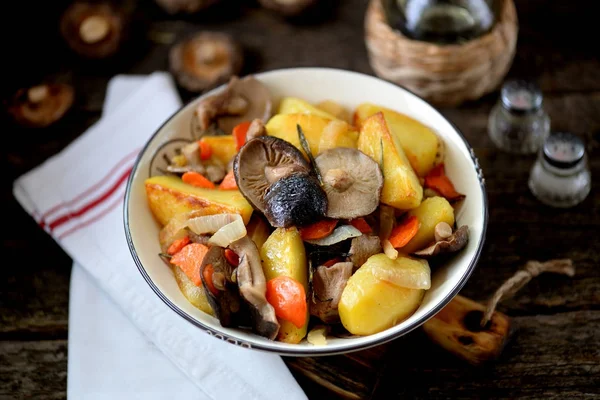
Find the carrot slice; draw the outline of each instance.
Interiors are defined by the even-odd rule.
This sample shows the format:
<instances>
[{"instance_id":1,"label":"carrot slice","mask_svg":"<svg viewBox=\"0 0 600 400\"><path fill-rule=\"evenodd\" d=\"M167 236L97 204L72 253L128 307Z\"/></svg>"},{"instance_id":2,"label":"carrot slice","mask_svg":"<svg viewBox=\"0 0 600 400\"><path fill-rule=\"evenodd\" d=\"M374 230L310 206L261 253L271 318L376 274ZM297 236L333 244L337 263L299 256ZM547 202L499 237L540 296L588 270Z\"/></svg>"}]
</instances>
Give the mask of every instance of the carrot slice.
<instances>
[{"instance_id":1,"label":"carrot slice","mask_svg":"<svg viewBox=\"0 0 600 400\"><path fill-rule=\"evenodd\" d=\"M364 234L372 232L372 228L370 226L366 221L364 218L358 218L350 221L350 224L360 231L360 232Z\"/></svg>"},{"instance_id":2,"label":"carrot slice","mask_svg":"<svg viewBox=\"0 0 600 400\"><path fill-rule=\"evenodd\" d=\"M282 319L289 321L300 329L306 322L307 314L307 306L305 288L299 281L287 276L280 276L267 281L266 300L274 307L276 316Z\"/></svg>"},{"instance_id":3,"label":"carrot slice","mask_svg":"<svg viewBox=\"0 0 600 400\"><path fill-rule=\"evenodd\" d=\"M224 253L224 257L225 257L228 263L235 267L239 266L239 257L233 250L229 249L225 249Z\"/></svg>"},{"instance_id":4,"label":"carrot slice","mask_svg":"<svg viewBox=\"0 0 600 400\"><path fill-rule=\"evenodd\" d=\"M320 239L330 234L335 228L337 224L338 220L323 220L313 224L303 227L299 229L302 240Z\"/></svg>"},{"instance_id":5,"label":"carrot slice","mask_svg":"<svg viewBox=\"0 0 600 400\"><path fill-rule=\"evenodd\" d=\"M210 181L202 175L194 171L190 171L183 174L182 178L183 182L188 184L202 188L207 188L211 189L215 188L214 183Z\"/></svg>"},{"instance_id":6,"label":"carrot slice","mask_svg":"<svg viewBox=\"0 0 600 400\"><path fill-rule=\"evenodd\" d=\"M187 236L184 237L176 240L172 242L172 243L167 250L167 254L172 255L174 255L182 250L186 245L190 243L190 238Z\"/></svg>"},{"instance_id":7,"label":"carrot slice","mask_svg":"<svg viewBox=\"0 0 600 400\"><path fill-rule=\"evenodd\" d=\"M246 140L246 135L248 130L251 123L251 121L244 121L233 128L232 134L234 137L236 144L236 148L239 152L240 149L244 144Z\"/></svg>"},{"instance_id":8,"label":"carrot slice","mask_svg":"<svg viewBox=\"0 0 600 400\"><path fill-rule=\"evenodd\" d=\"M450 201L455 201L460 200L466 196L456 191L453 184L450 180L445 174L444 166L443 163L437 166L425 177L424 182L424 186L434 190L441 194L442 196Z\"/></svg>"},{"instance_id":9,"label":"carrot slice","mask_svg":"<svg viewBox=\"0 0 600 400\"><path fill-rule=\"evenodd\" d=\"M202 140L198 141L200 156L201 160L209 160L212 155L212 146L208 143Z\"/></svg>"},{"instance_id":10,"label":"carrot slice","mask_svg":"<svg viewBox=\"0 0 600 400\"><path fill-rule=\"evenodd\" d=\"M219 292L214 285L213 280L212 280L214 272L214 268L212 264L207 264L209 265L206 265L203 272L203 276L206 283L210 292L214 295L218 295Z\"/></svg>"},{"instance_id":11,"label":"carrot slice","mask_svg":"<svg viewBox=\"0 0 600 400\"><path fill-rule=\"evenodd\" d=\"M410 216L392 230L389 240L394 248L400 248L404 246L415 236L419 229L420 224L416 216Z\"/></svg>"},{"instance_id":12,"label":"carrot slice","mask_svg":"<svg viewBox=\"0 0 600 400\"><path fill-rule=\"evenodd\" d=\"M219 187L219 189L224 190L237 190L238 188L235 178L233 170L230 170L224 178Z\"/></svg>"},{"instance_id":13,"label":"carrot slice","mask_svg":"<svg viewBox=\"0 0 600 400\"><path fill-rule=\"evenodd\" d=\"M196 243L190 243L182 248L180 251L171 257L170 262L180 268L192 281L197 286L201 286L200 269L203 259L208 251L208 247L204 245Z\"/></svg>"}]
</instances>

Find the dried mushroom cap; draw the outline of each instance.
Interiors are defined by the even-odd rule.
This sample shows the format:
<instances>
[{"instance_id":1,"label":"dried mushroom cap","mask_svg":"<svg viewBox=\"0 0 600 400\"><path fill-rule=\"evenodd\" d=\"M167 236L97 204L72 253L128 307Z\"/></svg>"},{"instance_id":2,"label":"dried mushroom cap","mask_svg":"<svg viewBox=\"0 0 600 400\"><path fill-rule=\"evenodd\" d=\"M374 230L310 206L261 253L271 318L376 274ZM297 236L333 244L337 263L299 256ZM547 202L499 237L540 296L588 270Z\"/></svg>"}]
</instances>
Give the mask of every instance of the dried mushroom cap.
<instances>
[{"instance_id":1,"label":"dried mushroom cap","mask_svg":"<svg viewBox=\"0 0 600 400\"><path fill-rule=\"evenodd\" d=\"M309 7L317 2L314 0L259 0L260 4L265 8L270 9L283 15L289 17L298 15L304 11Z\"/></svg>"},{"instance_id":2,"label":"dried mushroom cap","mask_svg":"<svg viewBox=\"0 0 600 400\"><path fill-rule=\"evenodd\" d=\"M9 107L9 111L17 123L24 126L33 127L46 127L63 117L72 105L74 98L74 91L71 86L63 84L43 84L26 89L22 89L18 91L13 98L12 103Z\"/></svg>"},{"instance_id":3,"label":"dried mushroom cap","mask_svg":"<svg viewBox=\"0 0 600 400\"><path fill-rule=\"evenodd\" d=\"M327 197L315 176L302 173L294 173L278 180L269 188L265 198L266 205L264 214L272 226L286 228L294 225L299 226L307 225L323 218L327 209Z\"/></svg>"},{"instance_id":4,"label":"dried mushroom cap","mask_svg":"<svg viewBox=\"0 0 600 400\"><path fill-rule=\"evenodd\" d=\"M181 12L190 13L194 13L201 10L206 8L218 2L220 0L156 0L157 4L170 14L175 14Z\"/></svg>"},{"instance_id":5,"label":"dried mushroom cap","mask_svg":"<svg viewBox=\"0 0 600 400\"><path fill-rule=\"evenodd\" d=\"M200 101L196 108L192 122L192 129L196 139L212 128L216 128L225 134L231 134L234 127L242 122L257 119L265 122L270 118L272 110L272 101L270 92L263 84L251 76L240 79L232 77L227 87L221 92Z\"/></svg>"},{"instance_id":6,"label":"dried mushroom cap","mask_svg":"<svg viewBox=\"0 0 600 400\"><path fill-rule=\"evenodd\" d=\"M64 13L61 20L61 33L69 46L76 52L83 56L90 58L103 58L113 54L118 50L122 35L123 23L121 14L108 3L104 3L94 4L90 3L74 2Z\"/></svg>"},{"instance_id":7,"label":"dried mushroom cap","mask_svg":"<svg viewBox=\"0 0 600 400\"><path fill-rule=\"evenodd\" d=\"M383 185L383 177L379 165L367 155L355 149L338 147L328 150L320 154L316 159L316 163L322 175L324 184L323 188L327 194L328 202L327 217L343 219L350 219L370 214L379 206L380 193Z\"/></svg>"},{"instance_id":8,"label":"dried mushroom cap","mask_svg":"<svg viewBox=\"0 0 600 400\"><path fill-rule=\"evenodd\" d=\"M296 147L281 139L268 136L262 136L250 140L243 146L235 157L233 166L234 174L239 190L253 207L263 213L265 212L266 204L265 198L270 187L278 180L294 173L310 174L310 166Z\"/></svg>"},{"instance_id":9,"label":"dried mushroom cap","mask_svg":"<svg viewBox=\"0 0 600 400\"><path fill-rule=\"evenodd\" d=\"M233 76L240 72L243 62L243 57L241 48L229 35L217 32L200 32L176 44L171 50L169 56L170 69L180 85L191 92L199 92L226 82Z\"/></svg>"},{"instance_id":10,"label":"dried mushroom cap","mask_svg":"<svg viewBox=\"0 0 600 400\"><path fill-rule=\"evenodd\" d=\"M440 254L457 252L467 245L468 240L469 230L467 225L464 225L459 228L450 236L445 239L441 240L422 250L413 253L414 255L425 258L429 258Z\"/></svg>"}]
</instances>

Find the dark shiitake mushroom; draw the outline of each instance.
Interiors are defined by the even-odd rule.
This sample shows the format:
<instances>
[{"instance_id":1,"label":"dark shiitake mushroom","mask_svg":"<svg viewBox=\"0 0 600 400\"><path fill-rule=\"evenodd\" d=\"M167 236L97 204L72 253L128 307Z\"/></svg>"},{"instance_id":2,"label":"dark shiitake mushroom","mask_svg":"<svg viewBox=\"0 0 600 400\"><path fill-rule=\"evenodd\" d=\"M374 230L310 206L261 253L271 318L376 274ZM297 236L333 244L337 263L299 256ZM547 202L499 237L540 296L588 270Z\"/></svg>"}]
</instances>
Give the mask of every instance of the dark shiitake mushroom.
<instances>
[{"instance_id":1,"label":"dark shiitake mushroom","mask_svg":"<svg viewBox=\"0 0 600 400\"><path fill-rule=\"evenodd\" d=\"M62 35L70 47L76 52L84 57L93 58L103 58L112 55L118 50L122 35L123 25L123 19L121 14L108 3L101 3L97 4L77 2L71 5L65 12L62 17L60 27Z\"/></svg>"},{"instance_id":2,"label":"dark shiitake mushroom","mask_svg":"<svg viewBox=\"0 0 600 400\"><path fill-rule=\"evenodd\" d=\"M222 92L204 99L197 105L192 121L192 135L197 139L211 130L216 130L226 134L231 134L234 127L242 122L258 119L265 123L270 118L272 110L272 100L269 90L259 81L251 76L240 79L232 77L228 85Z\"/></svg>"},{"instance_id":3,"label":"dark shiitake mushroom","mask_svg":"<svg viewBox=\"0 0 600 400\"><path fill-rule=\"evenodd\" d=\"M327 198L317 179L314 176L300 173L295 173L278 180L269 188L265 198L265 215L272 226L286 228L293 225L300 226L307 225L323 218L327 209Z\"/></svg>"},{"instance_id":4,"label":"dark shiitake mushroom","mask_svg":"<svg viewBox=\"0 0 600 400\"><path fill-rule=\"evenodd\" d=\"M296 147L281 139L268 136L260 136L249 141L241 148L234 161L234 174L239 190L254 208L264 213L271 225L275 227L288 227L292 225L305 225L323 217L327 207L327 197L316 178L312 175L310 166Z\"/></svg>"},{"instance_id":5,"label":"dark shiitake mushroom","mask_svg":"<svg viewBox=\"0 0 600 400\"><path fill-rule=\"evenodd\" d=\"M249 140L240 150L234 160L233 170L239 190L253 207L260 212L265 213L266 204L265 197L269 188L277 181L294 173L310 174L311 168L298 149L289 143L279 138L268 136L262 136Z\"/></svg>"},{"instance_id":6,"label":"dark shiitake mushroom","mask_svg":"<svg viewBox=\"0 0 600 400\"><path fill-rule=\"evenodd\" d=\"M340 147L328 150L320 154L315 160L323 178L323 187L327 195L328 200L327 217L338 219L350 219L360 217L371 213L379 206L380 193L383 186L383 176L379 166L373 159L356 149Z\"/></svg>"},{"instance_id":7,"label":"dark shiitake mushroom","mask_svg":"<svg viewBox=\"0 0 600 400\"><path fill-rule=\"evenodd\" d=\"M8 110L18 124L29 127L46 127L62 118L72 105L74 98L74 91L71 86L63 84L43 84L26 89L20 89L13 98Z\"/></svg>"},{"instance_id":8,"label":"dark shiitake mushroom","mask_svg":"<svg viewBox=\"0 0 600 400\"><path fill-rule=\"evenodd\" d=\"M215 314L223 327L234 327L247 325L247 320L244 320L245 313L243 309L244 304L240 296L237 284L231 280L234 269L227 261L224 255L224 249L218 246L212 246L204 258L200 268L200 275L205 292L209 303ZM207 268L213 268L212 275L206 273ZM209 276L212 278L212 282L206 281ZM216 289L216 293L211 292L211 288Z\"/></svg>"},{"instance_id":9,"label":"dark shiitake mushroom","mask_svg":"<svg viewBox=\"0 0 600 400\"><path fill-rule=\"evenodd\" d=\"M469 231L468 226L464 225L459 228L453 233L451 228L446 222L439 222L435 228L435 234L436 242L430 246L413 254L420 257L427 258L433 257L439 254L451 253L456 252L464 248L468 241Z\"/></svg>"},{"instance_id":10,"label":"dark shiitake mushroom","mask_svg":"<svg viewBox=\"0 0 600 400\"><path fill-rule=\"evenodd\" d=\"M220 0L155 0L158 5L170 14L176 14L180 12L189 13L189 14L197 12L210 6L218 2Z\"/></svg>"},{"instance_id":11,"label":"dark shiitake mushroom","mask_svg":"<svg viewBox=\"0 0 600 400\"><path fill-rule=\"evenodd\" d=\"M305 11L308 8L316 3L316 0L259 0L259 2L263 7L274 11L287 17L290 17L298 15Z\"/></svg>"},{"instance_id":12,"label":"dark shiitake mushroom","mask_svg":"<svg viewBox=\"0 0 600 400\"><path fill-rule=\"evenodd\" d=\"M180 85L189 91L198 92L211 88L226 82L233 76L240 72L243 62L243 54L239 45L228 35L224 33L206 31L197 33L190 37L183 40L175 45L171 50L169 56L170 69Z\"/></svg>"}]
</instances>

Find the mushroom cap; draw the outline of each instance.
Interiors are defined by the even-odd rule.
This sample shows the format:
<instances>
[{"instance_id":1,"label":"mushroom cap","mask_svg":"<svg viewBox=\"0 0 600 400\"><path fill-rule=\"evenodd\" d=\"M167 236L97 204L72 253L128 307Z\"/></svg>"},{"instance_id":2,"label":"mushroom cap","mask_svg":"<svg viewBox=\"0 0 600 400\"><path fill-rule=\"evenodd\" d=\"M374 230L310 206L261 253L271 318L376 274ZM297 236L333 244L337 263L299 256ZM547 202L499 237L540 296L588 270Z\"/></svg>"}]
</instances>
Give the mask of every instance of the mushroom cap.
<instances>
[{"instance_id":1,"label":"mushroom cap","mask_svg":"<svg viewBox=\"0 0 600 400\"><path fill-rule=\"evenodd\" d=\"M414 255L425 258L430 258L440 254L451 253L459 251L468 243L469 229L467 225L463 225L447 238L440 240L426 248L413 253Z\"/></svg>"},{"instance_id":2,"label":"mushroom cap","mask_svg":"<svg viewBox=\"0 0 600 400\"><path fill-rule=\"evenodd\" d=\"M191 126L193 135L197 139L212 128L216 128L223 134L231 134L234 127L242 122L260 119L263 123L267 122L271 115L273 106L270 92L263 84L252 76L239 79L233 76L228 85L222 92L206 98L199 103L193 116Z\"/></svg>"},{"instance_id":3,"label":"mushroom cap","mask_svg":"<svg viewBox=\"0 0 600 400\"><path fill-rule=\"evenodd\" d=\"M315 0L259 0L259 3L265 8L270 9L283 15L287 17L295 16L300 14L306 9L315 3Z\"/></svg>"},{"instance_id":4,"label":"mushroom cap","mask_svg":"<svg viewBox=\"0 0 600 400\"><path fill-rule=\"evenodd\" d=\"M71 86L64 84L45 84L25 89L20 89L15 95L9 108L10 113L18 124L30 127L46 127L63 117L73 104L74 96L74 91Z\"/></svg>"},{"instance_id":5,"label":"mushroom cap","mask_svg":"<svg viewBox=\"0 0 600 400\"><path fill-rule=\"evenodd\" d=\"M65 11L61 19L60 28L62 35L72 50L85 57L92 58L103 58L113 54L117 51L121 40L123 25L122 16L108 3L91 4L89 3L75 2Z\"/></svg>"},{"instance_id":6,"label":"mushroom cap","mask_svg":"<svg viewBox=\"0 0 600 400\"><path fill-rule=\"evenodd\" d=\"M276 181L269 189L265 197L266 206L264 214L272 226L286 228L294 225L299 226L307 225L323 218L327 209L327 196L314 176L303 173L294 173Z\"/></svg>"},{"instance_id":7,"label":"mushroom cap","mask_svg":"<svg viewBox=\"0 0 600 400\"><path fill-rule=\"evenodd\" d=\"M218 2L220 0L155 0L157 4L170 14L175 14L181 12L190 13L194 13L210 6L213 4Z\"/></svg>"},{"instance_id":8,"label":"mushroom cap","mask_svg":"<svg viewBox=\"0 0 600 400\"><path fill-rule=\"evenodd\" d=\"M233 76L240 72L243 62L243 54L239 45L227 34L218 32L202 31L181 41L172 48L169 55L170 68L180 85L189 91L198 92L205 90L226 82Z\"/></svg>"},{"instance_id":9,"label":"mushroom cap","mask_svg":"<svg viewBox=\"0 0 600 400\"><path fill-rule=\"evenodd\" d=\"M277 180L295 173L309 174L311 170L309 165L297 148L285 141L276 137L262 136L247 141L235 157L233 166L234 174L239 190L253 207L260 212L265 213L266 205L266 196L269 189Z\"/></svg>"},{"instance_id":10,"label":"mushroom cap","mask_svg":"<svg viewBox=\"0 0 600 400\"><path fill-rule=\"evenodd\" d=\"M370 214L376 209L379 204L380 195L383 184L383 177L380 167L373 159L356 149L338 147L323 152L316 159L316 163L322 175L324 184L323 188L327 194L328 202L327 217L339 219L350 219Z\"/></svg>"}]
</instances>

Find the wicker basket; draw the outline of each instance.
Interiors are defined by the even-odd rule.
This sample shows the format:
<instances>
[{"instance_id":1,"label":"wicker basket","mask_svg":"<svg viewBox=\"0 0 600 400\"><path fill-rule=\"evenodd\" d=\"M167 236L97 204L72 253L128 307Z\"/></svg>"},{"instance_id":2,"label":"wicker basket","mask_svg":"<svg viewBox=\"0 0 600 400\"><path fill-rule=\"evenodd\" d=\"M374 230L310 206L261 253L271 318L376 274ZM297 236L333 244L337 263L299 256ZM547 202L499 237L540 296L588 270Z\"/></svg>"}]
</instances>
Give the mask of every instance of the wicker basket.
<instances>
[{"instance_id":1,"label":"wicker basket","mask_svg":"<svg viewBox=\"0 0 600 400\"><path fill-rule=\"evenodd\" d=\"M388 25L380 0L371 0L365 18L365 38L368 51L370 64L378 76L403 86L438 106L455 106L467 100L475 100L492 91L500 84L508 71L514 57L518 30L518 21L513 0L504 0L498 20L490 32L478 38L461 44L451 45L440 45L410 39Z\"/></svg>"}]
</instances>

